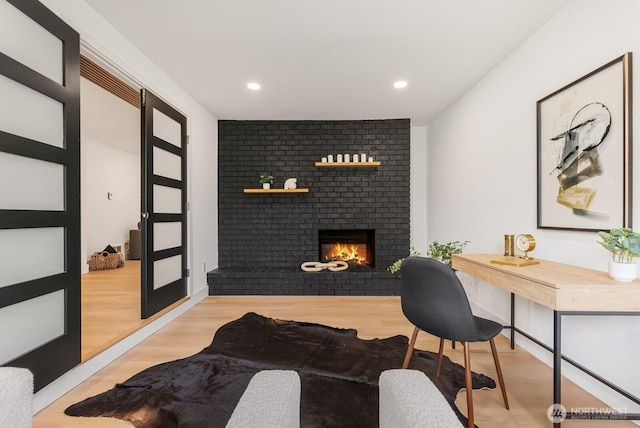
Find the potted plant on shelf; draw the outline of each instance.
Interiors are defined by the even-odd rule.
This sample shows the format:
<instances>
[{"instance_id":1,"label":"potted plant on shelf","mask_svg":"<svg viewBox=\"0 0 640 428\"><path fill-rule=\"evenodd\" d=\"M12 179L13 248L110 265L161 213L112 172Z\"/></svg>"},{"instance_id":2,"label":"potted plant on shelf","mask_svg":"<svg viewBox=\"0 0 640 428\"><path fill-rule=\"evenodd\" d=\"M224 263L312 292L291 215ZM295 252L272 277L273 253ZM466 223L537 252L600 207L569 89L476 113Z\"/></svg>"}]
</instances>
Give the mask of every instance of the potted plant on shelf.
<instances>
[{"instance_id":1,"label":"potted plant on shelf","mask_svg":"<svg viewBox=\"0 0 640 428\"><path fill-rule=\"evenodd\" d=\"M609 262L609 276L614 279L620 281L632 281L638 277L638 264L633 262L633 257L640 257L640 234L629 228L612 228L609 232L601 231L597 233L602 240L597 242L610 253L611 259Z\"/></svg>"},{"instance_id":2,"label":"potted plant on shelf","mask_svg":"<svg viewBox=\"0 0 640 428\"><path fill-rule=\"evenodd\" d=\"M270 189L271 184L273 184L275 178L270 173L266 172L262 172L260 175L260 179L259 180L263 187L263 189Z\"/></svg>"},{"instance_id":3,"label":"potted plant on shelf","mask_svg":"<svg viewBox=\"0 0 640 428\"><path fill-rule=\"evenodd\" d=\"M433 241L428 248L427 256L435 259L447 265L447 266L452 267L452 256L455 254L460 254L469 242L470 241L454 241L441 244L437 241ZM402 258L397 260L386 269L393 274L399 271L404 258ZM413 247L410 256L421 256Z\"/></svg>"}]
</instances>

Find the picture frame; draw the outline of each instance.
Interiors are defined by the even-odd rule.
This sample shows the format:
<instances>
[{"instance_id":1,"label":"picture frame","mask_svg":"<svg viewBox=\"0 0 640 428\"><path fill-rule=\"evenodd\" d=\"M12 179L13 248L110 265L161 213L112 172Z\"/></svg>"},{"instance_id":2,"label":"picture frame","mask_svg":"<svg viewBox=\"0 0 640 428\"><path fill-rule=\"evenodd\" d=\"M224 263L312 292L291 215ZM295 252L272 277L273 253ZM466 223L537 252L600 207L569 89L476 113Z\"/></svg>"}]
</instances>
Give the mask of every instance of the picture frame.
<instances>
[{"instance_id":1,"label":"picture frame","mask_svg":"<svg viewBox=\"0 0 640 428\"><path fill-rule=\"evenodd\" d=\"M632 227L632 210L631 168L632 154L631 115L632 110L631 91L631 66L632 54L628 52L621 56L537 101L537 228L542 229L561 229L591 231L607 230L618 227Z\"/></svg>"}]
</instances>

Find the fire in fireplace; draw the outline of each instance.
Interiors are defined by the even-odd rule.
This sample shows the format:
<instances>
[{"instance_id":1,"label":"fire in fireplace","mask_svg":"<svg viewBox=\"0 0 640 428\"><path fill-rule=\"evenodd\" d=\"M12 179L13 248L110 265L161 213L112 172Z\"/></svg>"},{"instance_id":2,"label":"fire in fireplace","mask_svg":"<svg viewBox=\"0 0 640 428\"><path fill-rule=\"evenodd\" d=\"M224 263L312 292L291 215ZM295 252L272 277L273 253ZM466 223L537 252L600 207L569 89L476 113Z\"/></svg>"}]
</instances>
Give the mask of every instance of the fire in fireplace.
<instances>
[{"instance_id":1,"label":"fire in fireplace","mask_svg":"<svg viewBox=\"0 0 640 428\"><path fill-rule=\"evenodd\" d=\"M375 230L371 229L346 229L344 230L319 230L319 248L320 260L324 262L333 261L345 261L351 266L375 266Z\"/></svg>"}]
</instances>

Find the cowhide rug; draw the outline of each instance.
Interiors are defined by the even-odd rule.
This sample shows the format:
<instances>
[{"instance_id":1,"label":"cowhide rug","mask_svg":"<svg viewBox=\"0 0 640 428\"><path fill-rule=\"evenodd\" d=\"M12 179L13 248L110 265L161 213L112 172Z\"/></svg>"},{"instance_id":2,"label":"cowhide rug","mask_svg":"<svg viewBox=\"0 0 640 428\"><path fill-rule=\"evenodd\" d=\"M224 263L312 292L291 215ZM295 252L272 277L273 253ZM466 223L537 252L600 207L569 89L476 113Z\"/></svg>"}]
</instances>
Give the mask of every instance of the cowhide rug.
<instances>
[{"instance_id":1,"label":"cowhide rug","mask_svg":"<svg viewBox=\"0 0 640 428\"><path fill-rule=\"evenodd\" d=\"M252 376L261 369L290 369L298 371L301 379L301 427L378 427L378 379L381 372L388 369L401 367L408 342L407 336L396 336L383 339L363 340L358 338L356 330L335 328L311 323L275 320L251 312L225 325L216 332L212 343L199 353L189 357L148 368L112 389L66 408L65 413L72 416L100 416L113 417L129 421L137 428L166 427L200 428L224 427ZM466 420L459 412L454 404L455 396L464 386L464 368L445 357L440 379L435 377L437 354L416 349L409 367L425 372L444 395L466 426ZM495 382L486 376L474 374L473 388L495 388Z\"/></svg>"}]
</instances>

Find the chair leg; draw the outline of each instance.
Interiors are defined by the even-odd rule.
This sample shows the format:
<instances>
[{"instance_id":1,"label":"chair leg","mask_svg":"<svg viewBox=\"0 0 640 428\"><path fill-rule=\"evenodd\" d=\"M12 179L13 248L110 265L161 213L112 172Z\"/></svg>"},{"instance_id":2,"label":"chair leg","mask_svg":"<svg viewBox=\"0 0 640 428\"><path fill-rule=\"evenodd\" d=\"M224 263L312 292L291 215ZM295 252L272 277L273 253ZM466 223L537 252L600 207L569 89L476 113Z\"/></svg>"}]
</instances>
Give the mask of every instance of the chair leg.
<instances>
[{"instance_id":1,"label":"chair leg","mask_svg":"<svg viewBox=\"0 0 640 428\"><path fill-rule=\"evenodd\" d=\"M436 376L436 377L440 378L441 368L443 357L444 339L440 337L439 352L437 363Z\"/></svg>"},{"instance_id":2,"label":"chair leg","mask_svg":"<svg viewBox=\"0 0 640 428\"><path fill-rule=\"evenodd\" d=\"M402 368L405 369L408 367L412 354L415 343L419 330L416 326L415 328L408 346L406 355L403 363Z\"/></svg>"},{"instance_id":3,"label":"chair leg","mask_svg":"<svg viewBox=\"0 0 640 428\"><path fill-rule=\"evenodd\" d=\"M470 351L468 342L463 342L464 357L465 377L465 383L467 403L467 408L468 428L475 428L474 421L473 405L472 386L471 368L470 359Z\"/></svg>"},{"instance_id":4,"label":"chair leg","mask_svg":"<svg viewBox=\"0 0 640 428\"><path fill-rule=\"evenodd\" d=\"M502 393L504 403L507 410L509 410L509 406L505 387L503 377L495 344L493 337L490 341L491 348L498 377L499 382Z\"/></svg>"}]
</instances>

